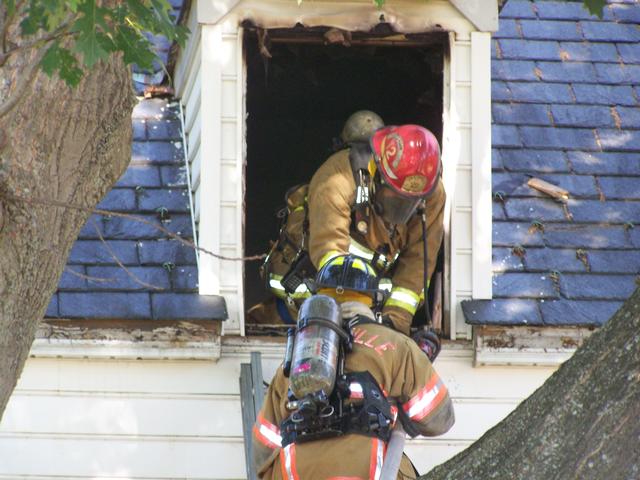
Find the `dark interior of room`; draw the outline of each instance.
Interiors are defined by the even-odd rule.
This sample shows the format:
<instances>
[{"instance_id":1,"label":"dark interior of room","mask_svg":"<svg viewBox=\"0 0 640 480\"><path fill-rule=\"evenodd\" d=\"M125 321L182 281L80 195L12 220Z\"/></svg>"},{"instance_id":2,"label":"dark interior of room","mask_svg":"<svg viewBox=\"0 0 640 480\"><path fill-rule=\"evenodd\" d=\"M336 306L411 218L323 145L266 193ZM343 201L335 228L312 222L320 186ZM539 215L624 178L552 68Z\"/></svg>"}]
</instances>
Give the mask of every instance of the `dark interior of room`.
<instances>
[{"instance_id":1,"label":"dark interior of room","mask_svg":"<svg viewBox=\"0 0 640 480\"><path fill-rule=\"evenodd\" d=\"M270 241L277 237L278 223L275 214L284 204L284 193L293 185L309 182L314 172L335 149L343 124L350 114L361 109L373 110L381 116L387 125L409 123L420 124L431 130L441 142L442 134L443 60L446 36L439 35L438 40L410 46L394 45L326 45L311 42L297 43L295 36L285 41L271 43L268 48L271 58L265 59L261 54L256 31L245 31L244 52L247 69L246 104L247 118L246 140L245 253L250 255L267 252ZM266 291L258 273L259 262L250 262L245 265L245 304L248 308L264 298Z\"/></svg>"}]
</instances>

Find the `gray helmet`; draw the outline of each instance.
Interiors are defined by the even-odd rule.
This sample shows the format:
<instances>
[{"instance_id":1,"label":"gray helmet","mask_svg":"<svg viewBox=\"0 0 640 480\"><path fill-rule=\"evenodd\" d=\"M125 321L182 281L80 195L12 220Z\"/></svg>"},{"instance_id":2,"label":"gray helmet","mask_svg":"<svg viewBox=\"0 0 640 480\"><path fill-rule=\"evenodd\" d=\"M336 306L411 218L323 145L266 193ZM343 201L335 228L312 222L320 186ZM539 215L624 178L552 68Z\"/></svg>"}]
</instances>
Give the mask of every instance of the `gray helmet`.
<instances>
[{"instance_id":1,"label":"gray helmet","mask_svg":"<svg viewBox=\"0 0 640 480\"><path fill-rule=\"evenodd\" d=\"M384 122L380 116L373 112L368 110L360 110L352 114L347 120L341 134L342 141L346 143L361 142L368 142L374 131L384 126Z\"/></svg>"}]
</instances>

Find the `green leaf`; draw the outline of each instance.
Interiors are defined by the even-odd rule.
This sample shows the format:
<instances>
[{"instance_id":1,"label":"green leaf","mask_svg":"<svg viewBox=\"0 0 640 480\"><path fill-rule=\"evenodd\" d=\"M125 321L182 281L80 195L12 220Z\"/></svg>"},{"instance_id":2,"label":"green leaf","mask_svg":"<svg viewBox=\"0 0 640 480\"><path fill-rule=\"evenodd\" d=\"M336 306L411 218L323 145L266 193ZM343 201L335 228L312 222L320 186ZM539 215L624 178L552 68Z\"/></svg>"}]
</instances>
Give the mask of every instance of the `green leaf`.
<instances>
[{"instance_id":1,"label":"green leaf","mask_svg":"<svg viewBox=\"0 0 640 480\"><path fill-rule=\"evenodd\" d=\"M99 30L107 26L105 18L105 10L99 8L96 4L95 0L84 0L78 6L78 12L82 14L74 24L71 30L78 34L75 43L74 50L82 54L83 64L90 69L97 61L107 59L109 52L103 47L109 43L108 38Z\"/></svg>"},{"instance_id":2,"label":"green leaf","mask_svg":"<svg viewBox=\"0 0 640 480\"><path fill-rule=\"evenodd\" d=\"M599 18L603 18L603 10L606 4L606 0L584 0L584 5L589 12L593 15L597 15Z\"/></svg>"},{"instance_id":3,"label":"green leaf","mask_svg":"<svg viewBox=\"0 0 640 480\"><path fill-rule=\"evenodd\" d=\"M151 69L153 65L153 61L156 56L152 50L152 46L150 42L136 30L125 25L119 25L116 29L113 39L117 49L123 52L123 61L127 64L135 63L143 69Z\"/></svg>"},{"instance_id":4,"label":"green leaf","mask_svg":"<svg viewBox=\"0 0 640 480\"><path fill-rule=\"evenodd\" d=\"M21 32L25 37L37 33L42 28L46 28L48 15L43 5L35 0L31 0L27 9L25 18L20 22Z\"/></svg>"},{"instance_id":5,"label":"green leaf","mask_svg":"<svg viewBox=\"0 0 640 480\"><path fill-rule=\"evenodd\" d=\"M39 0L45 10L46 18L46 30L51 31L58 27L65 19L69 14L68 6L66 1L54 0Z\"/></svg>"},{"instance_id":6,"label":"green leaf","mask_svg":"<svg viewBox=\"0 0 640 480\"><path fill-rule=\"evenodd\" d=\"M78 62L75 56L67 49L60 46L59 42L54 42L47 50L41 62L41 66L44 72L50 76L57 72L60 78L66 82L71 87L76 86L80 81L83 75L83 71L78 66Z\"/></svg>"}]
</instances>

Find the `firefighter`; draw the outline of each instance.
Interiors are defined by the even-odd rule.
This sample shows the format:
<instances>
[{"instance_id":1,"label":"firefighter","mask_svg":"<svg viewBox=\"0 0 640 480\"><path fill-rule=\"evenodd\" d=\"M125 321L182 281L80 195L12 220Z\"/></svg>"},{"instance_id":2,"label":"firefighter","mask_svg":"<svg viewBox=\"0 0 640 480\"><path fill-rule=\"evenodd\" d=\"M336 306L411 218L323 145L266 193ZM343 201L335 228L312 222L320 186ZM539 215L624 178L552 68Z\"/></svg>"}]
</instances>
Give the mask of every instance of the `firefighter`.
<instances>
[{"instance_id":1,"label":"firefighter","mask_svg":"<svg viewBox=\"0 0 640 480\"><path fill-rule=\"evenodd\" d=\"M384 127L381 119L374 112L361 111L349 118L341 135L348 147L335 153L317 170L308 186L297 187L287 196L288 218L265 264L264 274L277 301L258 305L248 312L248 323L293 323L299 303L310 294L302 280L312 274L336 255L352 253L370 262L382 277L381 283L391 292L381 311L397 330L408 335L414 314L424 299L425 287L435 268L438 252L442 241L445 195L441 177L440 149L437 140L431 132L421 126L409 125ZM426 235L426 249L422 241Z\"/></svg>"},{"instance_id":2,"label":"firefighter","mask_svg":"<svg viewBox=\"0 0 640 480\"><path fill-rule=\"evenodd\" d=\"M303 418L292 412L290 383L281 365L274 376L253 429L254 460L259 478L268 479L378 479L383 468L390 431L400 421L409 435L438 436L449 430L454 422L452 402L446 387L425 355L410 338L380 323L372 310L380 299L375 272L362 259L351 256L338 256L328 261L317 274L318 293L333 297L339 303L343 321L352 338L352 349L344 356L344 370L349 388L343 404L322 408L320 415L342 411L343 416L329 422L331 433L318 428L312 419ZM416 471L404 454L397 475L397 479L416 478ZM373 423L363 423L358 413L364 410L374 419ZM335 425L341 425L342 430L337 433ZM366 397L370 390L375 397Z\"/></svg>"}]
</instances>

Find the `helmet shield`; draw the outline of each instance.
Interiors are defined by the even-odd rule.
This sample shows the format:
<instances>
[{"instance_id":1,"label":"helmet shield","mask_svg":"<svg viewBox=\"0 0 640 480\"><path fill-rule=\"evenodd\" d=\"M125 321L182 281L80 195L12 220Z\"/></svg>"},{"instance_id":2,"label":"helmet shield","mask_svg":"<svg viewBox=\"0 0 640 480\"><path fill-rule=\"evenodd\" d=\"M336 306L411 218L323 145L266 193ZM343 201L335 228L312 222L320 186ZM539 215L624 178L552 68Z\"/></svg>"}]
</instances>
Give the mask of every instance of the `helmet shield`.
<instances>
[{"instance_id":1,"label":"helmet shield","mask_svg":"<svg viewBox=\"0 0 640 480\"><path fill-rule=\"evenodd\" d=\"M387 223L397 225L407 223L415 213L417 208L424 199L421 197L411 197L399 195L394 189L387 185L382 184L376 188L373 200L376 211Z\"/></svg>"},{"instance_id":2,"label":"helmet shield","mask_svg":"<svg viewBox=\"0 0 640 480\"><path fill-rule=\"evenodd\" d=\"M400 195L407 197L424 197L429 195L434 189L440 174L440 149L436 138L430 131L418 125L401 125L382 128L376 131L370 141L377 169L380 173L383 181Z\"/></svg>"}]
</instances>

